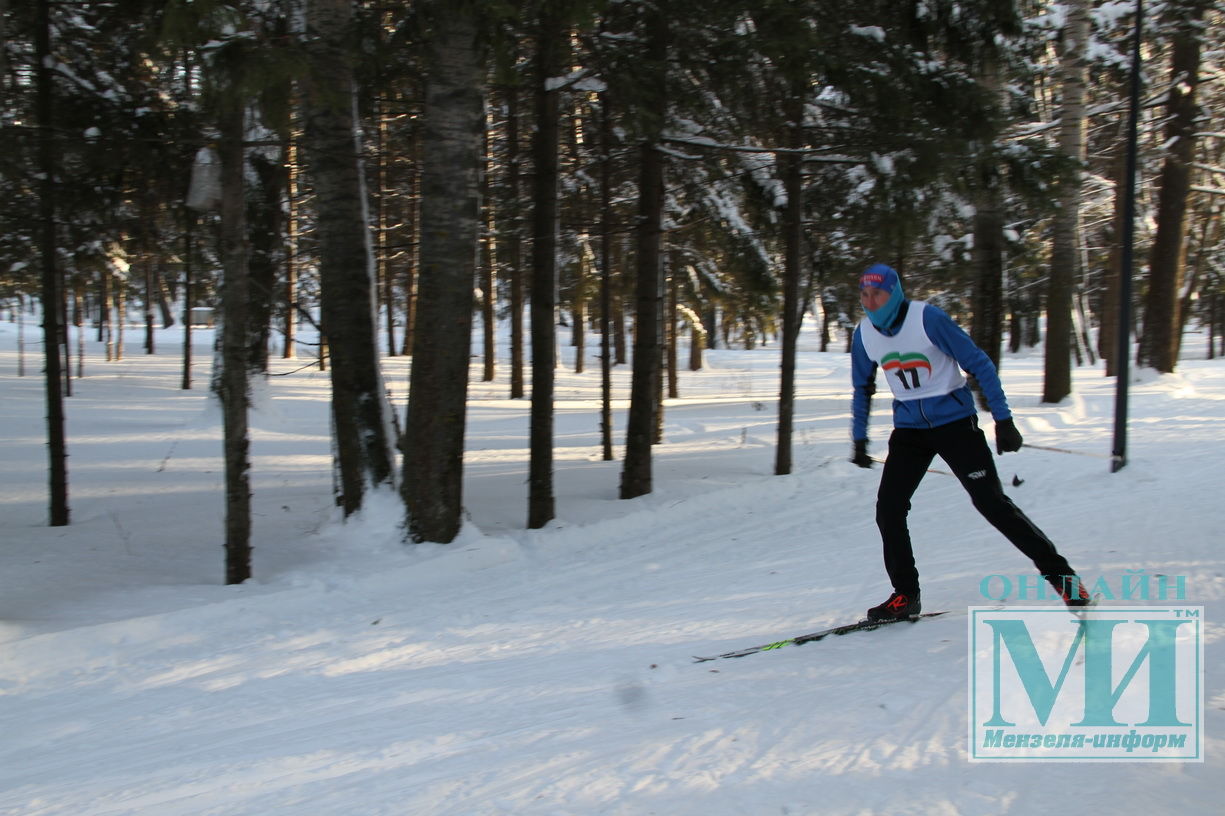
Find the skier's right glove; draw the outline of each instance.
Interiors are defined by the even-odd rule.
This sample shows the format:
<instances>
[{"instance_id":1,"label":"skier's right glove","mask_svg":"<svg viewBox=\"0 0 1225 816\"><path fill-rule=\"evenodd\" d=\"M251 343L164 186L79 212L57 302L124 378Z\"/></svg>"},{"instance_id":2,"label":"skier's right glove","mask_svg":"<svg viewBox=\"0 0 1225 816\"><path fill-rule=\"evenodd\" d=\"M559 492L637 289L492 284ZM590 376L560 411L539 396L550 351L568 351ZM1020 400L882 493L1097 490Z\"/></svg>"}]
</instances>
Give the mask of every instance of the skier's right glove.
<instances>
[{"instance_id":1,"label":"skier's right glove","mask_svg":"<svg viewBox=\"0 0 1225 816\"><path fill-rule=\"evenodd\" d=\"M1001 455L1006 452L1015 452L1020 450L1023 445L1023 438L1011 417L996 423L995 430L997 453Z\"/></svg>"},{"instance_id":2,"label":"skier's right glove","mask_svg":"<svg viewBox=\"0 0 1225 816\"><path fill-rule=\"evenodd\" d=\"M873 461L868 454L867 449L868 439L860 439L854 441L853 457L849 460L854 464L862 468L872 468Z\"/></svg>"}]
</instances>

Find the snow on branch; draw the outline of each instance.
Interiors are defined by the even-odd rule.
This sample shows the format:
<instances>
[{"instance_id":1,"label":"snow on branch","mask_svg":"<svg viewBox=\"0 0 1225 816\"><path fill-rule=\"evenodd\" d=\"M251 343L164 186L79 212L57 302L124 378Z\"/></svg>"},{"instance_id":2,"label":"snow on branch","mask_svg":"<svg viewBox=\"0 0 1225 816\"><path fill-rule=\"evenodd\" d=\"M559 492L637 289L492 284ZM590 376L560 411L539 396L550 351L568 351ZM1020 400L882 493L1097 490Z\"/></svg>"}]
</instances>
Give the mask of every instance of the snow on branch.
<instances>
[{"instance_id":1,"label":"snow on branch","mask_svg":"<svg viewBox=\"0 0 1225 816\"><path fill-rule=\"evenodd\" d=\"M810 160L834 163L855 164L860 160L842 155L830 155L821 157L813 156L828 149L823 147L805 148L786 148L766 146L737 145L717 142L710 139L699 137L684 138L664 135L660 140L667 143L735 152L761 154L797 154L807 156Z\"/></svg>"}]
</instances>

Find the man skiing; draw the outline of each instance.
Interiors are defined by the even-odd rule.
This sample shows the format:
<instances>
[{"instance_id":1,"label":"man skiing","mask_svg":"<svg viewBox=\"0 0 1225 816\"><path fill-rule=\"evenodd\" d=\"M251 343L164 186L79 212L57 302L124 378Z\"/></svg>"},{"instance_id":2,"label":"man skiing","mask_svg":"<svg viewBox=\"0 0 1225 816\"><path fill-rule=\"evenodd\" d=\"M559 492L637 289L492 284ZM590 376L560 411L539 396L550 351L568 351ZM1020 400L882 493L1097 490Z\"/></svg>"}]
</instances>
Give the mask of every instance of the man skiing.
<instances>
[{"instance_id":1,"label":"man skiing","mask_svg":"<svg viewBox=\"0 0 1225 816\"><path fill-rule=\"evenodd\" d=\"M973 375L986 398L994 421L997 453L1018 451L1022 444L996 370L989 358L947 314L929 303L906 300L897 271L879 262L868 268L860 278L861 303L867 315L854 332L852 351L852 413L853 463L866 469L873 466L868 451L868 420L878 367L883 369L893 395L893 429L877 496L876 521L882 537L885 566L894 590L887 601L867 611L870 621L915 617L921 611L919 582L907 522L911 498L937 453L947 463L971 497L975 508L1029 558L1070 607L1088 606L1092 600L1078 577L1045 534L1004 494L986 438L979 427L974 399L962 371Z\"/></svg>"}]
</instances>

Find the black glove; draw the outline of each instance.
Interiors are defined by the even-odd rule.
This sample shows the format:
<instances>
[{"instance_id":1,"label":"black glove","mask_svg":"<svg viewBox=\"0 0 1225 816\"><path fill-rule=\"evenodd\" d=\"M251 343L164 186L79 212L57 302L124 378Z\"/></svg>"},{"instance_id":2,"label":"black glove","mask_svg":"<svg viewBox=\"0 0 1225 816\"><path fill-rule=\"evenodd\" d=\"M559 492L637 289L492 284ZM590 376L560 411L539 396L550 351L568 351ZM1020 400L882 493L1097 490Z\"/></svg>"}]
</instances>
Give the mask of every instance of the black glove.
<instances>
[{"instance_id":1,"label":"black glove","mask_svg":"<svg viewBox=\"0 0 1225 816\"><path fill-rule=\"evenodd\" d=\"M849 460L854 464L862 468L872 468L873 461L868 454L867 449L868 439L860 439L854 441L853 457Z\"/></svg>"},{"instance_id":2,"label":"black glove","mask_svg":"<svg viewBox=\"0 0 1225 816\"><path fill-rule=\"evenodd\" d=\"M1023 444L1023 437L1016 427L1012 418L995 423L995 430L997 454L1019 451Z\"/></svg>"}]
</instances>

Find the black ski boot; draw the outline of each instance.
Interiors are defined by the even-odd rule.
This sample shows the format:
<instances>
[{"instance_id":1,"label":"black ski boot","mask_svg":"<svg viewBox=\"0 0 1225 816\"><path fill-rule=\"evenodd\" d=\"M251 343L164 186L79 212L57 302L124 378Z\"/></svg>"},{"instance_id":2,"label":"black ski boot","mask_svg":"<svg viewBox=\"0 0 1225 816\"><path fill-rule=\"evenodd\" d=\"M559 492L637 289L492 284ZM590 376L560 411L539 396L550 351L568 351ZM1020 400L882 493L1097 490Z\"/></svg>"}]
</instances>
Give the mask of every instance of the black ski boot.
<instances>
[{"instance_id":1,"label":"black ski boot","mask_svg":"<svg viewBox=\"0 0 1225 816\"><path fill-rule=\"evenodd\" d=\"M1069 608L1075 609L1094 605L1094 599L1085 587L1083 582L1076 574L1068 576L1046 576L1048 581L1055 589L1059 596Z\"/></svg>"},{"instance_id":2,"label":"black ski boot","mask_svg":"<svg viewBox=\"0 0 1225 816\"><path fill-rule=\"evenodd\" d=\"M917 618L921 610L920 595L917 591L912 594L900 593L895 591L886 602L868 610L867 619L871 621L885 621Z\"/></svg>"}]
</instances>

